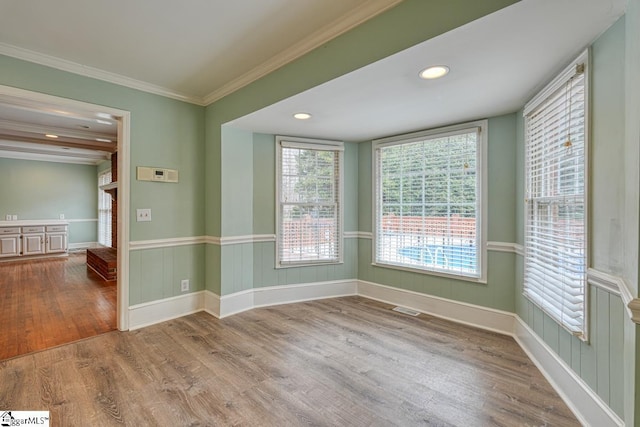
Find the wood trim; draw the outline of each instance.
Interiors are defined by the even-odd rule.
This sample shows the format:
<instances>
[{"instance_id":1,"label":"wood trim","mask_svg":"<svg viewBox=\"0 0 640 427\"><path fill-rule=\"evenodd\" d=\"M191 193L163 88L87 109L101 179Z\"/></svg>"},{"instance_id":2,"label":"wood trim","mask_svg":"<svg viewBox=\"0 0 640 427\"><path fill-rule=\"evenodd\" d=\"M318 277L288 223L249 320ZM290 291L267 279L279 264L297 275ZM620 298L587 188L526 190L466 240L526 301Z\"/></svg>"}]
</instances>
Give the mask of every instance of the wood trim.
<instances>
[{"instance_id":1,"label":"wood trim","mask_svg":"<svg viewBox=\"0 0 640 427\"><path fill-rule=\"evenodd\" d=\"M202 98L189 95L178 92L159 86L110 72L58 58L4 43L0 43L0 54L11 57L79 75L146 92L198 105L205 106Z\"/></svg>"},{"instance_id":2,"label":"wood trim","mask_svg":"<svg viewBox=\"0 0 640 427\"><path fill-rule=\"evenodd\" d=\"M514 314L508 312L447 299L430 295L359 280L358 285L358 295L386 303L398 305L449 320L512 336L514 329Z\"/></svg>"},{"instance_id":3,"label":"wood trim","mask_svg":"<svg viewBox=\"0 0 640 427\"><path fill-rule=\"evenodd\" d=\"M315 32L284 51L272 57L255 68L243 74L212 92L204 97L204 104L208 105L232 93L306 54L340 35L345 33L372 18L397 5L403 0L369 0L369 1L337 20Z\"/></svg>"},{"instance_id":4,"label":"wood trim","mask_svg":"<svg viewBox=\"0 0 640 427\"><path fill-rule=\"evenodd\" d=\"M256 288L219 297L220 304L219 308L218 317L222 318L255 308L262 307L336 297L357 295L357 280L352 279L350 280L342 280L267 287L261 288Z\"/></svg>"},{"instance_id":5,"label":"wood trim","mask_svg":"<svg viewBox=\"0 0 640 427\"><path fill-rule=\"evenodd\" d=\"M373 238L373 233L369 232L357 231L353 231L355 232L345 232L344 235L345 238L352 238L367 239L372 240Z\"/></svg>"},{"instance_id":6,"label":"wood trim","mask_svg":"<svg viewBox=\"0 0 640 427\"><path fill-rule=\"evenodd\" d=\"M195 237L172 238L141 241L133 241L129 242L129 250L132 251L160 248L172 247L189 245L202 244L208 243L206 236L193 236Z\"/></svg>"},{"instance_id":7,"label":"wood trim","mask_svg":"<svg viewBox=\"0 0 640 427\"><path fill-rule=\"evenodd\" d=\"M629 283L624 278L606 273L595 269L590 268L588 271L588 282L593 285L598 287L608 292L612 293L621 297L626 308L627 313L632 321L637 324L640 324L640 298L634 297L633 292Z\"/></svg>"},{"instance_id":8,"label":"wood trim","mask_svg":"<svg viewBox=\"0 0 640 427\"><path fill-rule=\"evenodd\" d=\"M154 94L202 106L206 106L280 68L336 37L354 28L400 3L403 0L370 0L363 5L340 18L251 70L203 97L182 93L163 87L99 69L4 43L0 43L0 54L79 75Z\"/></svg>"},{"instance_id":9,"label":"wood trim","mask_svg":"<svg viewBox=\"0 0 640 427\"><path fill-rule=\"evenodd\" d=\"M165 321L173 319L204 310L204 291L200 291L187 294L140 304L129 307L129 330L133 330Z\"/></svg>"},{"instance_id":10,"label":"wood trim","mask_svg":"<svg viewBox=\"0 0 640 427\"><path fill-rule=\"evenodd\" d=\"M542 373L583 425L602 426L624 426L624 423L607 405L546 343L519 317L516 317L514 338Z\"/></svg>"},{"instance_id":11,"label":"wood trim","mask_svg":"<svg viewBox=\"0 0 640 427\"><path fill-rule=\"evenodd\" d=\"M85 249L93 248L97 248L101 246L98 242L82 242L78 243L70 243L68 246L68 250L71 251Z\"/></svg>"},{"instance_id":12,"label":"wood trim","mask_svg":"<svg viewBox=\"0 0 640 427\"><path fill-rule=\"evenodd\" d=\"M208 290L138 305L131 307L133 329L189 314L195 311L205 311L219 319L257 307L263 307L289 303L356 294L363 297L405 307L456 322L512 336L547 379L583 424L603 426L623 426L623 422L556 353L535 334L516 314L378 284L354 279L350 280L257 288L220 297Z\"/></svg>"},{"instance_id":13,"label":"wood trim","mask_svg":"<svg viewBox=\"0 0 640 427\"><path fill-rule=\"evenodd\" d=\"M487 241L487 251L502 252L517 253L519 245L515 243L507 242Z\"/></svg>"},{"instance_id":14,"label":"wood trim","mask_svg":"<svg viewBox=\"0 0 640 427\"><path fill-rule=\"evenodd\" d=\"M276 234L263 234L259 235L250 235L238 236L220 237L219 240L221 246L239 244L250 243L271 242L275 242L276 238Z\"/></svg>"}]
</instances>

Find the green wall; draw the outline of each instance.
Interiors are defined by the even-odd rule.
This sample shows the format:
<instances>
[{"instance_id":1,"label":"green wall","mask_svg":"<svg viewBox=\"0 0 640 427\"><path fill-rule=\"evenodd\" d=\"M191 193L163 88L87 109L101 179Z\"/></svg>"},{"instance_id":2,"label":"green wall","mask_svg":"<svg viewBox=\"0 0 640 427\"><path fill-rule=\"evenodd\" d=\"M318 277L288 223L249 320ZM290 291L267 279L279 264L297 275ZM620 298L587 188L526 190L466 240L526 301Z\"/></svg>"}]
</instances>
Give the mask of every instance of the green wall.
<instances>
[{"instance_id":1,"label":"green wall","mask_svg":"<svg viewBox=\"0 0 640 427\"><path fill-rule=\"evenodd\" d=\"M376 266L372 265L372 240L367 238L360 238L358 249L358 271L359 279L436 296L508 311L514 311L514 253L487 251L487 284L479 284L466 281ZM514 211L516 188L515 190L516 118L515 113L488 119L487 175L488 185L488 232L487 241L515 242L515 224ZM359 181L358 190L360 231L372 232L372 142L366 142L359 145Z\"/></svg>"},{"instance_id":2,"label":"green wall","mask_svg":"<svg viewBox=\"0 0 640 427\"><path fill-rule=\"evenodd\" d=\"M131 181L130 202L130 240L135 241L197 236L204 235L204 148L205 116L203 107L132 89L0 55L0 84L123 110L131 112L130 169ZM143 302L155 300L159 294L167 295L166 291L169 287L154 279L144 283L137 281L136 277L145 277L147 272L135 270L144 267L143 263L133 262L130 273L130 301ZM178 169L180 182L176 184L136 181L135 166L157 166ZM179 259L191 264L195 263L198 271L204 271L204 259L194 247L193 252ZM135 221L135 208L152 208L152 222L139 222ZM204 274L193 275L200 282L192 284L192 290L204 287ZM167 255L161 263L171 263Z\"/></svg>"},{"instance_id":3,"label":"green wall","mask_svg":"<svg viewBox=\"0 0 640 427\"><path fill-rule=\"evenodd\" d=\"M513 3L509 0L468 1L405 0L395 7L205 108L14 59L0 55L0 84L131 111L131 241L202 236L224 238L247 235L272 235L275 231L275 136L229 128L223 124L388 56ZM130 251L130 301L132 305L180 295L179 280L190 278L192 291L207 289L221 296L260 287L356 278L517 313L612 409L631 424L636 408L640 406L637 327L629 321L620 297L590 286L590 343L574 339L522 296L522 258L510 252L488 252L488 281L486 285L371 266L371 238L345 238L345 262L340 265L275 269L275 245L272 241L231 244L203 244ZM637 290L639 210L640 83L636 70L640 69L640 0L629 0L626 17L601 36L593 46L591 221L592 265L602 271L621 275ZM488 171L488 241L523 244L523 121L521 112L489 119ZM345 232L371 232L371 142L345 144ZM160 166L180 170L180 183L174 184L135 181L135 166ZM152 208L152 223L135 223L135 208Z\"/></svg>"},{"instance_id":4,"label":"green wall","mask_svg":"<svg viewBox=\"0 0 640 427\"><path fill-rule=\"evenodd\" d=\"M89 220L81 222L70 222L69 227L69 243L97 242L97 222L92 220L97 218L97 166L40 161L0 158L0 195L0 220L4 220L6 214L17 215L20 220L59 219L59 214L64 214L66 220Z\"/></svg>"}]
</instances>

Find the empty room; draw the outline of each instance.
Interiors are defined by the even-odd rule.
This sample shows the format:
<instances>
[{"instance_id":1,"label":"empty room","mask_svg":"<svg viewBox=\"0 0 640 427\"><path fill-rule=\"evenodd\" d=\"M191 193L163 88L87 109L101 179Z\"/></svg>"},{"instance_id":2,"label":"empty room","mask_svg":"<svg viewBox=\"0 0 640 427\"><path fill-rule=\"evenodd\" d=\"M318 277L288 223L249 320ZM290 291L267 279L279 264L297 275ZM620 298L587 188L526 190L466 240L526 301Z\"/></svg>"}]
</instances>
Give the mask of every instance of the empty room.
<instances>
[{"instance_id":1,"label":"empty room","mask_svg":"<svg viewBox=\"0 0 640 427\"><path fill-rule=\"evenodd\" d=\"M0 232L0 306L14 314L26 313L50 328L34 333L34 322L0 320L0 422L13 426L36 420L47 425L241 425L640 426L638 260L640 236L640 0L308 0L175 2L161 1L110 2L7 0L0 2ZM96 304L112 322L103 329L76 277L96 277L97 288L109 287L109 298ZM33 257L26 245L59 238L63 226L69 240L61 253ZM60 289L79 314L67 321L49 295L50 287ZM94 332L59 342L55 338L80 327ZM30 180L45 189L35 201L25 187ZM109 123L109 136L90 132Z\"/></svg>"}]
</instances>

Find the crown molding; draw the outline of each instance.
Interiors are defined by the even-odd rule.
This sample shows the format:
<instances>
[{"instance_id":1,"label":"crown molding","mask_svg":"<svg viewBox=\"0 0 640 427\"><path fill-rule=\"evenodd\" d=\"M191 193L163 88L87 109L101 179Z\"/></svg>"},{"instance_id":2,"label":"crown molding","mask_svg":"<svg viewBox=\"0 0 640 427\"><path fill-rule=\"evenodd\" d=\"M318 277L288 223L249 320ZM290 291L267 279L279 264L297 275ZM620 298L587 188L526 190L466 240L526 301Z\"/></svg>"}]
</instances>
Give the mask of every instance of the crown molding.
<instances>
[{"instance_id":1,"label":"crown molding","mask_svg":"<svg viewBox=\"0 0 640 427\"><path fill-rule=\"evenodd\" d=\"M210 93L203 98L174 91L170 89L107 71L0 42L0 55L11 57L83 76L158 95L202 106L206 106L255 81L302 56L332 39L354 28L372 18L399 4L403 0L370 0L364 4L288 48L251 70Z\"/></svg>"},{"instance_id":2,"label":"crown molding","mask_svg":"<svg viewBox=\"0 0 640 427\"><path fill-rule=\"evenodd\" d=\"M104 81L126 87L198 105L204 106L203 100L200 98L173 91L163 87L92 67L80 64L48 55L0 42L0 55L3 55L49 67L79 75Z\"/></svg>"},{"instance_id":3,"label":"crown molding","mask_svg":"<svg viewBox=\"0 0 640 427\"><path fill-rule=\"evenodd\" d=\"M0 140L0 158L4 158L18 160L23 160L40 161L71 164L90 165L97 165L106 160L103 158L98 159L93 157L78 154L68 155L60 154L60 155L43 151L38 152L31 150L24 150L13 147L4 147Z\"/></svg>"},{"instance_id":4,"label":"crown molding","mask_svg":"<svg viewBox=\"0 0 640 427\"><path fill-rule=\"evenodd\" d=\"M399 4L402 0L370 0L334 22L324 27L286 49L248 72L225 84L204 97L204 104L208 105L242 88L302 56L329 41L341 35L376 16Z\"/></svg>"}]
</instances>

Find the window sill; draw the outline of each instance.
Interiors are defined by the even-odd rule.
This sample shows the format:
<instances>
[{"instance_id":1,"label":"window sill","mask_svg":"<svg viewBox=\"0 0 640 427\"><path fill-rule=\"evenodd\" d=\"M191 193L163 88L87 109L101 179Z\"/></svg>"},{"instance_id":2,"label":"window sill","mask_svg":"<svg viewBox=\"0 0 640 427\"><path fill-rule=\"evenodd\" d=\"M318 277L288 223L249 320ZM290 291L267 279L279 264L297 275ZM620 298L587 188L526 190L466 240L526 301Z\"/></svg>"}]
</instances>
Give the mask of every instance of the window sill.
<instances>
[{"instance_id":1,"label":"window sill","mask_svg":"<svg viewBox=\"0 0 640 427\"><path fill-rule=\"evenodd\" d=\"M344 264L343 260L338 260L340 261L314 262L295 263L287 264L276 264L275 267L277 269L282 269L302 267L317 267L324 266L337 265Z\"/></svg>"},{"instance_id":2,"label":"window sill","mask_svg":"<svg viewBox=\"0 0 640 427\"><path fill-rule=\"evenodd\" d=\"M371 265L376 267L385 268L409 272L446 278L462 281L485 285L488 283L486 277L476 277L466 276L436 271L410 267L392 264L388 264L372 262Z\"/></svg>"}]
</instances>

